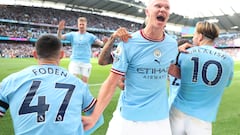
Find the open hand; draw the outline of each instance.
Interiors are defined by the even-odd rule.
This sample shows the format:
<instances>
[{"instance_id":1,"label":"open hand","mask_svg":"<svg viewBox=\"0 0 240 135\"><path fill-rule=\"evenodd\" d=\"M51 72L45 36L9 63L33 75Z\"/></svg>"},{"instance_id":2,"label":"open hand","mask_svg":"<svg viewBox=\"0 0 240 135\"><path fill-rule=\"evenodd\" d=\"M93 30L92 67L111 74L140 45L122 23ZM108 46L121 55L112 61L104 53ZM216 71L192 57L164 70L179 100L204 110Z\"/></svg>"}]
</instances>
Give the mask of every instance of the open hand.
<instances>
[{"instance_id":1,"label":"open hand","mask_svg":"<svg viewBox=\"0 0 240 135\"><path fill-rule=\"evenodd\" d=\"M94 118L93 120L91 116L82 116L82 120L83 126L85 131L91 129L93 126L94 128L94 126L97 121L94 120Z\"/></svg>"},{"instance_id":2,"label":"open hand","mask_svg":"<svg viewBox=\"0 0 240 135\"><path fill-rule=\"evenodd\" d=\"M65 21L63 20L62 19L59 23L58 28L59 30L63 30L65 27Z\"/></svg>"},{"instance_id":3,"label":"open hand","mask_svg":"<svg viewBox=\"0 0 240 135\"><path fill-rule=\"evenodd\" d=\"M124 42L127 42L130 37L131 39L131 36L128 32L126 28L122 27L121 27L117 29L118 30L114 32L113 35L116 39L116 37L119 38Z\"/></svg>"}]
</instances>

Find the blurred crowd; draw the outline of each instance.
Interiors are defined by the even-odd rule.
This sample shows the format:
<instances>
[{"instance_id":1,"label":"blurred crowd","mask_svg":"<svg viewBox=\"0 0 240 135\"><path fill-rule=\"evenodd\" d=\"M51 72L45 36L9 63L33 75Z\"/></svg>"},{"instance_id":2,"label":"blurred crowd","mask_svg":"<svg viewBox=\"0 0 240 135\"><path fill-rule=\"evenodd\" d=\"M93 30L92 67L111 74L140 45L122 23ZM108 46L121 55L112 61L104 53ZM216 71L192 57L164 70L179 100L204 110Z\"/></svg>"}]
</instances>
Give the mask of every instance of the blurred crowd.
<instances>
[{"instance_id":1,"label":"blurred crowd","mask_svg":"<svg viewBox=\"0 0 240 135\"><path fill-rule=\"evenodd\" d=\"M93 14L88 13L71 11L55 9L50 8L30 7L22 6L4 5L0 5L1 12L0 13L0 37L5 37L24 38L28 39L33 38L37 38L41 35L47 33L56 34L59 21L64 19L66 22L66 28L64 32L65 33L70 31L77 30L77 18L81 16L88 18L88 31L94 33L101 40L104 36L108 36L119 27L127 27L128 31L133 32L141 28L141 24L121 19ZM5 41L0 39L0 57L10 58L13 57L32 57L32 50L34 46L34 43L10 42ZM240 47L240 33L228 33L220 36L215 42L217 47L229 53L236 59L240 59L240 49L237 47ZM71 53L71 46L67 45L64 45L65 55L67 57L69 57ZM100 52L100 48L93 48L93 57L97 57ZM234 48L228 48L232 46Z\"/></svg>"},{"instance_id":2,"label":"blurred crowd","mask_svg":"<svg viewBox=\"0 0 240 135\"><path fill-rule=\"evenodd\" d=\"M34 49L34 44L28 43L0 43L0 59L1 57L4 58L29 58L33 57L32 53ZM65 57L69 57L70 56L72 51L71 46L67 45L65 45L63 46ZM93 49L93 51L98 51L95 49Z\"/></svg>"},{"instance_id":3,"label":"blurred crowd","mask_svg":"<svg viewBox=\"0 0 240 135\"><path fill-rule=\"evenodd\" d=\"M215 42L218 48L219 47L240 47L240 33L229 33L225 34L221 34L219 37L219 38L216 39Z\"/></svg>"},{"instance_id":4,"label":"blurred crowd","mask_svg":"<svg viewBox=\"0 0 240 135\"><path fill-rule=\"evenodd\" d=\"M130 31L134 31L138 30L141 26L141 24L135 22L131 22L126 20L92 14L81 12L63 10L48 8L31 7L23 6L0 5L1 10L0 15L0 36L9 36L29 38L36 38L40 35L46 33L57 33L57 28L59 21L64 20L66 21L66 32L67 32L73 29L77 29L77 18L81 16L88 18L88 27L91 29L110 31L113 31L120 27L126 27Z\"/></svg>"},{"instance_id":5,"label":"blurred crowd","mask_svg":"<svg viewBox=\"0 0 240 135\"><path fill-rule=\"evenodd\" d=\"M239 62L240 58L240 48L223 48L225 49L221 49L221 50L226 52L227 53L231 55L234 60L238 60Z\"/></svg>"},{"instance_id":6,"label":"blurred crowd","mask_svg":"<svg viewBox=\"0 0 240 135\"><path fill-rule=\"evenodd\" d=\"M31 44L23 43L25 44L11 43L0 43L0 56L6 58L15 58L15 57L19 58L23 58L32 57L32 52L34 48L35 47Z\"/></svg>"}]
</instances>

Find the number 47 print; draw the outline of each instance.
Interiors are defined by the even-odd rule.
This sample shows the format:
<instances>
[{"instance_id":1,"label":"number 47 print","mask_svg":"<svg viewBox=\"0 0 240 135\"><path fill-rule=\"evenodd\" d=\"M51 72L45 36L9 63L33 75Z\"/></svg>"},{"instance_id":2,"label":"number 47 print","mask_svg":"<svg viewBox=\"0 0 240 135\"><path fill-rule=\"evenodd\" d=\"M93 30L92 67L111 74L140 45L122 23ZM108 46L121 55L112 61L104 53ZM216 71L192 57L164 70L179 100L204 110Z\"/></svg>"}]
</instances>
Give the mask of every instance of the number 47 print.
<instances>
[{"instance_id":1,"label":"number 47 print","mask_svg":"<svg viewBox=\"0 0 240 135\"><path fill-rule=\"evenodd\" d=\"M22 115L32 113L37 113L37 122L44 122L45 120L45 112L48 111L50 105L48 104L46 104L46 96L39 96L37 105L31 106L30 105L33 99L36 94L37 90L38 90L41 83L41 81L33 81L32 85L25 98L21 106L19 111L19 115ZM55 121L63 121L65 112L66 110L72 95L75 85L70 84L56 83L55 88L67 89L68 90L62 103L58 111Z\"/></svg>"}]
</instances>

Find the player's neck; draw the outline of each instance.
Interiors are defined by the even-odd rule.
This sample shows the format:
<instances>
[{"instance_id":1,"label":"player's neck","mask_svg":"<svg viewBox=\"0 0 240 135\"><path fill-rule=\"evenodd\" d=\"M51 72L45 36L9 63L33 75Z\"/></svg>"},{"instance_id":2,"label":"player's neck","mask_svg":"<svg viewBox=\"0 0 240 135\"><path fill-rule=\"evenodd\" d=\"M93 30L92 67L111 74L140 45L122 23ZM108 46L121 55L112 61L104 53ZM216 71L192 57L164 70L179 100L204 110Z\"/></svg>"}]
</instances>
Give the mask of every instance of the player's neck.
<instances>
[{"instance_id":1,"label":"player's neck","mask_svg":"<svg viewBox=\"0 0 240 135\"><path fill-rule=\"evenodd\" d=\"M59 65L59 61L51 59L38 59L38 64L41 65Z\"/></svg>"},{"instance_id":2,"label":"player's neck","mask_svg":"<svg viewBox=\"0 0 240 135\"><path fill-rule=\"evenodd\" d=\"M82 34L86 33L86 30L80 30L78 31L81 35Z\"/></svg>"},{"instance_id":3,"label":"player's neck","mask_svg":"<svg viewBox=\"0 0 240 135\"><path fill-rule=\"evenodd\" d=\"M142 30L143 35L147 38L152 40L161 41L164 39L165 35L164 36L164 31L162 30L158 31L160 30L155 30L147 28L146 28Z\"/></svg>"},{"instance_id":4,"label":"player's neck","mask_svg":"<svg viewBox=\"0 0 240 135\"><path fill-rule=\"evenodd\" d=\"M205 45L213 46L212 45L214 44L213 41L207 40L203 40L200 42L200 46Z\"/></svg>"}]
</instances>

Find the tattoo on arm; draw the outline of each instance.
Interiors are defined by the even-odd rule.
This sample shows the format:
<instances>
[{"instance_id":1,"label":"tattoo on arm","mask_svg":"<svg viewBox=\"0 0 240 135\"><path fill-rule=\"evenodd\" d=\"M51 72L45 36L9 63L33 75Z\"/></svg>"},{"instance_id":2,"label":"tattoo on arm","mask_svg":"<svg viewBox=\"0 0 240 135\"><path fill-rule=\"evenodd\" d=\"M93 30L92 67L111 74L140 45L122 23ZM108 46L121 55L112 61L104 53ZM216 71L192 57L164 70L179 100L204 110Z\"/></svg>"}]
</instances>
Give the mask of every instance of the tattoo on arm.
<instances>
[{"instance_id":1,"label":"tattoo on arm","mask_svg":"<svg viewBox=\"0 0 240 135\"><path fill-rule=\"evenodd\" d=\"M114 43L114 41L115 39L112 35L105 44L99 56L98 60L98 64L101 65L107 65L112 63L113 61L113 57L112 59L111 53Z\"/></svg>"}]
</instances>

